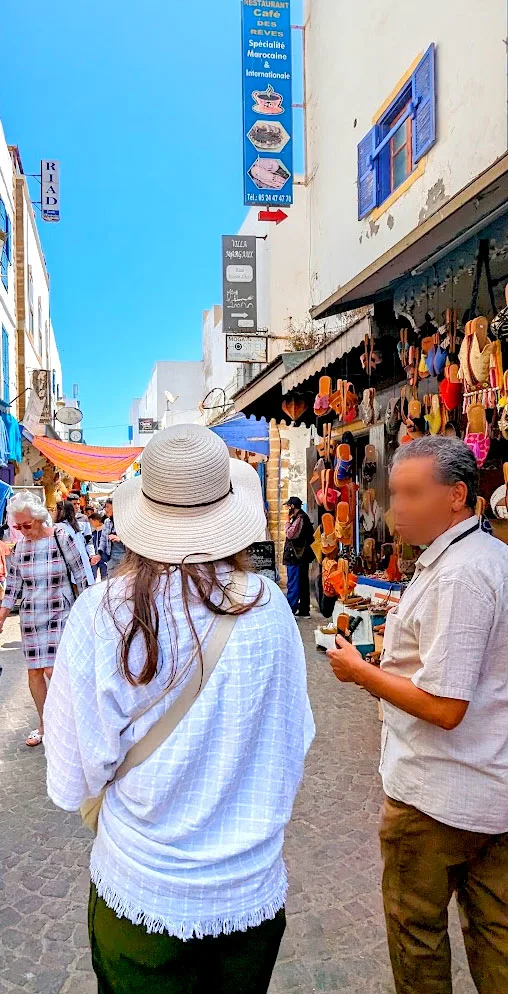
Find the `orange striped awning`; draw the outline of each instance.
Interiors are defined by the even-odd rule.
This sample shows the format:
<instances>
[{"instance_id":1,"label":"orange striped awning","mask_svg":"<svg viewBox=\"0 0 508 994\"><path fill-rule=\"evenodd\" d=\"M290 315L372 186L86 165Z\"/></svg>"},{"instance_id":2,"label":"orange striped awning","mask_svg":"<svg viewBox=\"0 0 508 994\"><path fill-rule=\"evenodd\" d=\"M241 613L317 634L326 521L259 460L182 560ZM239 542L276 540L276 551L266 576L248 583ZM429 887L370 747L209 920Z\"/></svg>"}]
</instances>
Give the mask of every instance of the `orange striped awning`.
<instances>
[{"instance_id":1,"label":"orange striped awning","mask_svg":"<svg viewBox=\"0 0 508 994\"><path fill-rule=\"evenodd\" d=\"M97 483L119 481L124 473L143 451L142 447L98 447L55 440L44 437L34 436L31 443L51 462L57 467L78 480Z\"/></svg>"}]
</instances>

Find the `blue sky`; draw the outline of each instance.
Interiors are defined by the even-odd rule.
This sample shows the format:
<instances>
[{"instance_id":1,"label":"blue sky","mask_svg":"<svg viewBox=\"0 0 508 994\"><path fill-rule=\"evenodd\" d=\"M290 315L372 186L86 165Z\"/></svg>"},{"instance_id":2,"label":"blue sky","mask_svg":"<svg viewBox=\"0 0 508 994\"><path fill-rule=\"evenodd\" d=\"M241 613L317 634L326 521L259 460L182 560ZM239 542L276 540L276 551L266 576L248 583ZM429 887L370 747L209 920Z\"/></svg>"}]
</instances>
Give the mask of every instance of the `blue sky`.
<instances>
[{"instance_id":1,"label":"blue sky","mask_svg":"<svg viewBox=\"0 0 508 994\"><path fill-rule=\"evenodd\" d=\"M53 320L62 359L66 392L78 382L88 443L105 445L126 443L130 400L143 392L156 359L200 359L202 311L221 300L220 236L237 230L243 219L240 33L240 0L211 3L207 0L143 0L89 0L85 3L54 0L48 9L34 0L20 0L2 10L2 77L0 113L8 143L19 145L26 173L37 172L41 156L61 160L62 220L59 225L39 224L51 278ZM31 180L34 199L40 199L35 182Z\"/></svg>"}]
</instances>

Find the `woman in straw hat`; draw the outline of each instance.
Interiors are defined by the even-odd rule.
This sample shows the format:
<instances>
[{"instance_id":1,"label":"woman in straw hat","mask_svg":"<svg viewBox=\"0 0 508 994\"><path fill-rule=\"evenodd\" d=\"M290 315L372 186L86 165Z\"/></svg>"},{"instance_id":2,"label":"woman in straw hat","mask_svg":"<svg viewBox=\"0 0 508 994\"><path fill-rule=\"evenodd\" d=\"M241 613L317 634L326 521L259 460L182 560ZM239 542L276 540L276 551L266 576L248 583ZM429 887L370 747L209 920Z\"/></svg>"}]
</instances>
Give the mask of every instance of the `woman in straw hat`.
<instances>
[{"instance_id":1,"label":"woman in straw hat","mask_svg":"<svg viewBox=\"0 0 508 994\"><path fill-rule=\"evenodd\" d=\"M159 432L144 450L141 476L123 483L114 494L115 529L127 548L124 562L107 584L89 589L74 606L62 641L46 708L46 741L49 795L57 805L71 812L106 788L91 858L90 938L100 994L160 992L266 994L285 925L286 873L282 857L283 840L314 729L307 696L304 649L289 607L278 586L249 572L243 550L264 534L265 518L259 483L253 468L229 458L224 442L205 427L184 424Z\"/></svg>"}]
</instances>

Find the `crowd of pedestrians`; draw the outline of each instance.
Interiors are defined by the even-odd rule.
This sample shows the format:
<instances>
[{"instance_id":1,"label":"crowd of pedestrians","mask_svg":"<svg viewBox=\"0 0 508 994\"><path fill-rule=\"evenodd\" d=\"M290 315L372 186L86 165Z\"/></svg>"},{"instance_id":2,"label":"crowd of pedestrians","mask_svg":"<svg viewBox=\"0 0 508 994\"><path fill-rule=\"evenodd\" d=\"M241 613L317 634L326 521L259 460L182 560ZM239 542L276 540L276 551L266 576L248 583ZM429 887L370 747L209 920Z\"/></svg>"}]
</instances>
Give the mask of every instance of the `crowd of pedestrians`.
<instances>
[{"instance_id":1,"label":"crowd of pedestrians","mask_svg":"<svg viewBox=\"0 0 508 994\"><path fill-rule=\"evenodd\" d=\"M284 930L288 881L281 848L315 727L307 695L305 657L295 615L307 615L311 526L297 498L291 501L285 548L291 588L287 600L276 583L252 572L245 550L262 535L266 519L258 475L244 463L230 459L226 445L208 429L185 424L160 431L144 450L141 475L120 485L101 513L95 508L81 509L78 494L58 506L54 523L42 503L27 493L11 499L8 512L15 548L10 557L0 627L19 599L22 642L39 723L26 744L46 743L48 796L64 811L78 811L96 834L90 865L89 932L99 994L166 991L266 994ZM404 542L423 547L412 582L387 619L381 666L374 666L341 636L328 656L338 681L355 683L383 702L381 773L386 796L379 829L384 866L383 893L389 948L397 994L452 994L448 907L455 893L460 904L469 967L479 994L508 994L508 637L508 549L483 530L475 512L479 476L474 456L460 440L436 436L399 449L389 479L396 527Z\"/></svg>"}]
</instances>

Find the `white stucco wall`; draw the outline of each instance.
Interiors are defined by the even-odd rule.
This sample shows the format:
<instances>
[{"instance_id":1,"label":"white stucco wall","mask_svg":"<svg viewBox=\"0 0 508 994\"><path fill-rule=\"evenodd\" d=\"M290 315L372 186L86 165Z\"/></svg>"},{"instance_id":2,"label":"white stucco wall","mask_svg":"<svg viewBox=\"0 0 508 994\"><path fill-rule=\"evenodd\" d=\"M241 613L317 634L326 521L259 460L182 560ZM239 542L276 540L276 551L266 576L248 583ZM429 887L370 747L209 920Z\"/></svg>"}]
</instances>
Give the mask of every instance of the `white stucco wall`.
<instances>
[{"instance_id":1,"label":"white stucco wall","mask_svg":"<svg viewBox=\"0 0 508 994\"><path fill-rule=\"evenodd\" d=\"M12 163L5 139L4 133L0 121L0 194L11 222L11 236L12 262L9 267L8 278L8 287L7 291L0 279L0 322L6 330L9 338L9 384L11 401L16 395L16 355L15 332L16 325L15 316L15 282L14 255L14 212L13 189L13 172ZM0 365L0 391L3 396L3 386L1 364Z\"/></svg>"},{"instance_id":2,"label":"white stucco wall","mask_svg":"<svg viewBox=\"0 0 508 994\"><path fill-rule=\"evenodd\" d=\"M162 427L182 423L194 423L199 417L198 406L204 395L203 361L159 361L154 366L150 380L142 397L133 401L130 414L133 431L133 444L138 445L145 445L153 435L138 435L138 418L149 418L161 422ZM169 391L177 398L176 402L168 407L165 391Z\"/></svg>"},{"instance_id":3,"label":"white stucco wall","mask_svg":"<svg viewBox=\"0 0 508 994\"><path fill-rule=\"evenodd\" d=\"M258 303L258 328L267 330L272 337L269 342L269 361L285 350L284 342L278 339L288 337L289 323L299 327L307 322L310 304L309 291L309 235L307 190L301 178L296 177L293 206L285 209L288 219L279 224L258 221L259 208L250 208L238 234L258 235L257 252Z\"/></svg>"},{"instance_id":4,"label":"white stucco wall","mask_svg":"<svg viewBox=\"0 0 508 994\"><path fill-rule=\"evenodd\" d=\"M423 6L400 0L364 0L359 4L346 4L331 0L307 0L307 108L309 193L311 213L311 254L310 263L312 302L317 305L413 230L429 212L458 192L507 150L507 13L505 0L466 0L461 4L429 0ZM373 118L411 64L433 41L437 49L437 141L426 158L424 175L375 223L357 221L357 144L372 127Z\"/></svg>"},{"instance_id":5,"label":"white stucco wall","mask_svg":"<svg viewBox=\"0 0 508 994\"><path fill-rule=\"evenodd\" d=\"M228 397L234 392L237 374L243 364L226 362L226 337L223 331L222 310L220 306L216 305L203 313L203 350L204 372L204 386L203 399L216 388L223 389ZM207 424L221 413L221 409L205 410L204 419Z\"/></svg>"}]
</instances>

